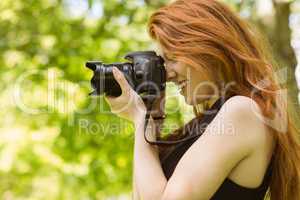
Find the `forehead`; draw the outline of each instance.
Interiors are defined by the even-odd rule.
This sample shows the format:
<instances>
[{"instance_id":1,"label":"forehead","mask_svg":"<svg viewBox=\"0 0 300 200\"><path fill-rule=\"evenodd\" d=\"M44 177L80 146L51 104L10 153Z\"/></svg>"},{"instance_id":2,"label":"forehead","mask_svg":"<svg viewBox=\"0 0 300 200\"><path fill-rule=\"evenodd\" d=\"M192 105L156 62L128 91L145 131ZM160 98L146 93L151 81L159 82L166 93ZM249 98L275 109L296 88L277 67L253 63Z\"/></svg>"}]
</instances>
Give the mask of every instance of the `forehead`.
<instances>
[{"instance_id":1,"label":"forehead","mask_svg":"<svg viewBox=\"0 0 300 200\"><path fill-rule=\"evenodd\" d=\"M154 48L157 54L162 57L165 61L170 60L174 60L174 56L170 55L166 50L165 52L162 46L161 46L159 42L156 41L153 45L154 45Z\"/></svg>"},{"instance_id":2,"label":"forehead","mask_svg":"<svg viewBox=\"0 0 300 200\"><path fill-rule=\"evenodd\" d=\"M154 44L154 48L157 54L161 56L163 56L163 51L161 46L158 42L154 42L153 46Z\"/></svg>"}]
</instances>

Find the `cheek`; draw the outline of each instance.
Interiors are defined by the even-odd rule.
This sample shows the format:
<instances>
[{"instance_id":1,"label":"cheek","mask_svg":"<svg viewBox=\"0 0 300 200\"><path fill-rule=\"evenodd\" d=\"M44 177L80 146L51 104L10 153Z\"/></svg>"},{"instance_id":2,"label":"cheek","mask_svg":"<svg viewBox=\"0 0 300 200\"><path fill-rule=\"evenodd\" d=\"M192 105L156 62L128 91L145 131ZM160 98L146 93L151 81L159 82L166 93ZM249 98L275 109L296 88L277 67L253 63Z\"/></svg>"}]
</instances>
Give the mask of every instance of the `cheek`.
<instances>
[{"instance_id":1,"label":"cheek","mask_svg":"<svg viewBox=\"0 0 300 200\"><path fill-rule=\"evenodd\" d=\"M200 71L194 71L191 76L190 85L192 91L196 94L203 94L208 93L211 87L212 87L212 83L204 74L199 72Z\"/></svg>"},{"instance_id":2,"label":"cheek","mask_svg":"<svg viewBox=\"0 0 300 200\"><path fill-rule=\"evenodd\" d=\"M186 97L186 102L191 105L200 103L201 102L205 100L210 96L211 92L211 84L212 84L203 74L198 71L191 71L188 84L184 92L184 96Z\"/></svg>"},{"instance_id":3,"label":"cheek","mask_svg":"<svg viewBox=\"0 0 300 200\"><path fill-rule=\"evenodd\" d=\"M186 94L191 98L198 98L202 99L203 98L207 98L207 96L211 94L211 89L208 82L204 81L201 82L197 81L191 81L188 85L187 91Z\"/></svg>"},{"instance_id":4,"label":"cheek","mask_svg":"<svg viewBox=\"0 0 300 200\"><path fill-rule=\"evenodd\" d=\"M190 81L188 86L189 86L192 93L193 94L198 93L202 93L203 89L204 89L203 82L204 81L199 81L199 78L195 77L191 77L193 78Z\"/></svg>"}]
</instances>

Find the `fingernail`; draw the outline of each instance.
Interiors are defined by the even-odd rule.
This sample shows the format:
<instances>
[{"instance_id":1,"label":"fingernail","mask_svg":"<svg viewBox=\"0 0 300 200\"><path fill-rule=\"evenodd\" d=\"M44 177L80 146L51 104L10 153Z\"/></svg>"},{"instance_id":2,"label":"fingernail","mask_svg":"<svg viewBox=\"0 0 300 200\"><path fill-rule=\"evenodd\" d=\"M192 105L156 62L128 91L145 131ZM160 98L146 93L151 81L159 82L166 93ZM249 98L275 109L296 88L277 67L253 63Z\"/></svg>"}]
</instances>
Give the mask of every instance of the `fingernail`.
<instances>
[{"instance_id":1,"label":"fingernail","mask_svg":"<svg viewBox=\"0 0 300 200\"><path fill-rule=\"evenodd\" d=\"M118 77L119 77L119 75L118 71L116 67L112 67L114 68L112 69L115 76Z\"/></svg>"}]
</instances>

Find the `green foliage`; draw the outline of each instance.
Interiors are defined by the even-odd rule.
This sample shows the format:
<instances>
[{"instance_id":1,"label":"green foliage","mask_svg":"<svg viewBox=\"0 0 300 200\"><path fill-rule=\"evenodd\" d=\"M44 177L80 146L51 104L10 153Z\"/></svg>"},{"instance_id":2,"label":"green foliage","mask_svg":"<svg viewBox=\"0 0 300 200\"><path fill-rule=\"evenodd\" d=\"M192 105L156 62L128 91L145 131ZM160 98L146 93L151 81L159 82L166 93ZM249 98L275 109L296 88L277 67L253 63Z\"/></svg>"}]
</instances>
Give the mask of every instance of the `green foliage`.
<instances>
[{"instance_id":1,"label":"green foliage","mask_svg":"<svg viewBox=\"0 0 300 200\"><path fill-rule=\"evenodd\" d=\"M109 107L103 98L91 98L87 95L91 90L89 82L92 73L83 66L87 60L100 60L104 62L124 61L122 57L128 52L133 51L154 49L154 45L148 36L146 27L148 18L157 6L165 4L167 0L61 0L1 0L0 5L0 107L1 111L0 132L0 199L115 199L122 195L130 199L132 176L132 163L134 128L131 123L114 115L109 112ZM172 84L168 84L166 111L169 115L162 133L167 134L192 118L192 108L184 104L184 99L179 95L176 87ZM246 17L253 12L253 0L244 1L234 0L223 0Z\"/></svg>"},{"instance_id":2,"label":"green foliage","mask_svg":"<svg viewBox=\"0 0 300 200\"><path fill-rule=\"evenodd\" d=\"M0 1L0 61L1 99L0 170L0 199L101 199L118 196L122 194L130 194L132 177L133 127L131 123L117 117L109 112L109 108L103 98L91 98L87 96L91 89L89 83L92 73L84 67L85 61L100 59L105 62L125 61L121 57L129 51L147 50L153 47L148 35L146 26L148 17L154 8L146 5L141 0L131 0L121 1L113 0L95 1L31 0L25 1L17 0ZM167 123L182 124L187 118L180 114L185 107L181 106L181 110L174 111L169 115ZM171 97L167 104L167 108L176 108L183 104L183 99ZM176 88L172 85L169 91L176 95ZM165 134L172 129L164 129Z\"/></svg>"}]
</instances>

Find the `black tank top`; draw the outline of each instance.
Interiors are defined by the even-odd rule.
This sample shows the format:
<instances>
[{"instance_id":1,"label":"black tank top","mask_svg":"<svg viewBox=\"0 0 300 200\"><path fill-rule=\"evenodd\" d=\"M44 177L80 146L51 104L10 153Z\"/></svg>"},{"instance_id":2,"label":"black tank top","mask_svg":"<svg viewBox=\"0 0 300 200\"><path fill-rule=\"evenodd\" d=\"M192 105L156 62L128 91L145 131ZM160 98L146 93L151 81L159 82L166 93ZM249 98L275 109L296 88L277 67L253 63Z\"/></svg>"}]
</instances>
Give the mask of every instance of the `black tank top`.
<instances>
[{"instance_id":1,"label":"black tank top","mask_svg":"<svg viewBox=\"0 0 300 200\"><path fill-rule=\"evenodd\" d=\"M271 177L273 157L270 162L267 170L264 177L263 181L259 187L255 188L247 188L239 185L227 178L224 181L210 200L263 200L269 185ZM204 132L205 128L204 128L199 135L191 140L186 141L176 145L171 151L167 153L164 157L160 158L163 171L168 180L171 176L176 166L179 161L184 154L189 148L201 135ZM210 113L206 112L202 117L198 123L202 124L206 124L206 126L211 122L218 112L223 104L228 98L219 98L211 107L208 111L215 111ZM190 134L195 134L194 132Z\"/></svg>"}]
</instances>

